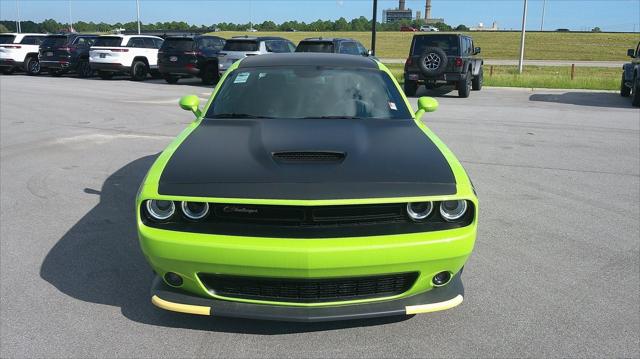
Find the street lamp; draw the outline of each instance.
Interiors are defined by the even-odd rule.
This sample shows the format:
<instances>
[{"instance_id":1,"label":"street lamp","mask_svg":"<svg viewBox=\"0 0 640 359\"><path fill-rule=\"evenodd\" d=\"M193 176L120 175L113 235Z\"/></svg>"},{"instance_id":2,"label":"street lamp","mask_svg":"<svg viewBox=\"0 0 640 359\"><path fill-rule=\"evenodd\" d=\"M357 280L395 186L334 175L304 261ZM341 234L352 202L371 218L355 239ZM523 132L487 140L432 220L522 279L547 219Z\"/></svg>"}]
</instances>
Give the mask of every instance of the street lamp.
<instances>
[{"instance_id":1,"label":"street lamp","mask_svg":"<svg viewBox=\"0 0 640 359\"><path fill-rule=\"evenodd\" d=\"M371 50L372 55L375 56L376 50L376 42L377 12L377 8L378 0L373 0L373 12L372 29Z\"/></svg>"},{"instance_id":2,"label":"street lamp","mask_svg":"<svg viewBox=\"0 0 640 359\"><path fill-rule=\"evenodd\" d=\"M140 14L139 0L136 0L137 18L137 26L138 34L141 34Z\"/></svg>"},{"instance_id":3,"label":"street lamp","mask_svg":"<svg viewBox=\"0 0 640 359\"><path fill-rule=\"evenodd\" d=\"M16 0L16 15L17 13L16 27L17 33L20 33L21 31L21 23L20 18L19 5L18 0Z\"/></svg>"},{"instance_id":4,"label":"street lamp","mask_svg":"<svg viewBox=\"0 0 640 359\"><path fill-rule=\"evenodd\" d=\"M523 64L524 60L525 42L526 25L527 5L527 0L524 0L523 18L522 21L521 39L520 50L520 56L519 61L518 70L520 74L523 72Z\"/></svg>"}]
</instances>

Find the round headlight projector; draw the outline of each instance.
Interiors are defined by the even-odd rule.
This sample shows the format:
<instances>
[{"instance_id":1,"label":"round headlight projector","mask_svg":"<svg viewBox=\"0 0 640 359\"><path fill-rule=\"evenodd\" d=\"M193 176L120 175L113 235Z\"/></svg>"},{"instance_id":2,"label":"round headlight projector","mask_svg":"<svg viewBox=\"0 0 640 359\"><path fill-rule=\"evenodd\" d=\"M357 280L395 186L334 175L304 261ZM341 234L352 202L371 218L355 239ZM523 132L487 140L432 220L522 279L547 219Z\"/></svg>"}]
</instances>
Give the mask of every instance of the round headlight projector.
<instances>
[{"instance_id":1,"label":"round headlight projector","mask_svg":"<svg viewBox=\"0 0 640 359\"><path fill-rule=\"evenodd\" d=\"M186 217L192 220L198 220L204 218L208 214L209 210L209 204L205 202L182 202L181 207L182 211Z\"/></svg>"},{"instance_id":2,"label":"round headlight projector","mask_svg":"<svg viewBox=\"0 0 640 359\"><path fill-rule=\"evenodd\" d=\"M413 203L408 203L406 209L407 213L412 220L416 221L420 221L426 219L431 213L433 209L433 202L415 202Z\"/></svg>"},{"instance_id":3,"label":"round headlight projector","mask_svg":"<svg viewBox=\"0 0 640 359\"><path fill-rule=\"evenodd\" d=\"M167 219L171 217L175 212L175 206L173 201L161 200L148 200L146 203L146 208L148 213L153 219L162 221Z\"/></svg>"},{"instance_id":4,"label":"round headlight projector","mask_svg":"<svg viewBox=\"0 0 640 359\"><path fill-rule=\"evenodd\" d=\"M440 213L443 219L447 221L455 221L459 219L466 213L467 209L467 202L464 200L456 200L452 201L443 201L440 205Z\"/></svg>"}]
</instances>

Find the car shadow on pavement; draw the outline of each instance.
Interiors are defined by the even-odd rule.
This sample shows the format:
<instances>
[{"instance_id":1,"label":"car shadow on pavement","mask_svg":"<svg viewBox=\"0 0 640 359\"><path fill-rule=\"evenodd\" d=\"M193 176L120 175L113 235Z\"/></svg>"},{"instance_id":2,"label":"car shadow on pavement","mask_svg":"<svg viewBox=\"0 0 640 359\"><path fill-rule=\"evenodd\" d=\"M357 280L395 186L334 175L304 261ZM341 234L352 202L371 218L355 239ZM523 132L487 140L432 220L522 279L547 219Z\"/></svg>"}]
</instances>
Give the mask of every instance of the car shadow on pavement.
<instances>
[{"instance_id":1,"label":"car shadow on pavement","mask_svg":"<svg viewBox=\"0 0 640 359\"><path fill-rule=\"evenodd\" d=\"M40 276L63 293L73 298L87 302L120 307L123 315L130 320L151 325L223 332L269 335L330 330L353 327L381 325L405 320L409 317L396 317L323 323L287 323L227 318L205 317L169 312L154 307L150 301L150 287L154 274L146 262L138 244L134 208L136 192L147 171L155 159L155 155L138 159L124 166L108 177L100 190L85 188L86 193L100 196L100 202L85 215L57 242L44 259L40 269Z\"/></svg>"},{"instance_id":2,"label":"car shadow on pavement","mask_svg":"<svg viewBox=\"0 0 640 359\"><path fill-rule=\"evenodd\" d=\"M534 94L529 97L529 101L546 102L584 106L602 107L621 108L632 108L631 99L620 96L619 93L609 92L573 92L546 94Z\"/></svg>"}]
</instances>

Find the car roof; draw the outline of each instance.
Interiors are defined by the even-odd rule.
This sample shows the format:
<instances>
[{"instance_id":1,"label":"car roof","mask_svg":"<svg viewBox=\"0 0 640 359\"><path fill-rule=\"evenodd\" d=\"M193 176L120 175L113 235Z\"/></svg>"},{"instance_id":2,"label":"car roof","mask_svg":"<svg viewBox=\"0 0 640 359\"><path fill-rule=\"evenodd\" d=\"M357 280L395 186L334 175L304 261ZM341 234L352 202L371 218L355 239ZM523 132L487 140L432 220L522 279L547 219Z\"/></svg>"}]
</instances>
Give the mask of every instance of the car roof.
<instances>
[{"instance_id":1,"label":"car roof","mask_svg":"<svg viewBox=\"0 0 640 359\"><path fill-rule=\"evenodd\" d=\"M279 54L272 54L268 56L253 56L243 59L239 65L239 68L261 67L278 67L301 66L306 66L310 65L315 66L338 67L377 69L379 68L378 63L373 59L366 57L341 54L313 53L281 53Z\"/></svg>"},{"instance_id":2,"label":"car roof","mask_svg":"<svg viewBox=\"0 0 640 359\"><path fill-rule=\"evenodd\" d=\"M21 36L47 36L47 34L43 33L0 33L0 35L4 35Z\"/></svg>"},{"instance_id":3,"label":"car roof","mask_svg":"<svg viewBox=\"0 0 640 359\"><path fill-rule=\"evenodd\" d=\"M228 40L240 40L255 41L276 40L285 40L287 39L281 37L265 36L260 37L254 36L249 36L246 35L242 36L235 36Z\"/></svg>"},{"instance_id":4,"label":"car roof","mask_svg":"<svg viewBox=\"0 0 640 359\"><path fill-rule=\"evenodd\" d=\"M344 41L359 41L351 38L332 38L316 37L312 37L310 38L306 38L301 41L318 42L325 42Z\"/></svg>"},{"instance_id":5,"label":"car roof","mask_svg":"<svg viewBox=\"0 0 640 359\"><path fill-rule=\"evenodd\" d=\"M98 37L119 37L125 39L129 39L133 37L140 37L147 38L158 39L162 40L163 39L157 36L145 35L136 35L138 34L133 35L113 34L107 34L105 35L101 35Z\"/></svg>"},{"instance_id":6,"label":"car roof","mask_svg":"<svg viewBox=\"0 0 640 359\"><path fill-rule=\"evenodd\" d=\"M184 35L170 35L165 37L165 40L170 39L182 39L186 38L189 39L210 38L215 38L225 40L225 39L219 36L211 35L191 34L186 34Z\"/></svg>"}]
</instances>

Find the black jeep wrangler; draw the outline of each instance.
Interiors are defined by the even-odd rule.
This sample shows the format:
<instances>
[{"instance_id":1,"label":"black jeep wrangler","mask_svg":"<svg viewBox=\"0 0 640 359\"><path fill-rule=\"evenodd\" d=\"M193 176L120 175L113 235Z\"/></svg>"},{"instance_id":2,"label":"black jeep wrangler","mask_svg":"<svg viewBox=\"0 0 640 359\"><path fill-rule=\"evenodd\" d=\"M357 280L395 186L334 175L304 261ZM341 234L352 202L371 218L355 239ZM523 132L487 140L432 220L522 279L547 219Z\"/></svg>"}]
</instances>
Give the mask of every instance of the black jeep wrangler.
<instances>
[{"instance_id":1,"label":"black jeep wrangler","mask_svg":"<svg viewBox=\"0 0 640 359\"><path fill-rule=\"evenodd\" d=\"M632 105L640 108L640 41L635 49L628 49L627 55L632 58L632 61L623 65L623 72L621 81L620 94L624 97L632 96Z\"/></svg>"},{"instance_id":2,"label":"black jeep wrangler","mask_svg":"<svg viewBox=\"0 0 640 359\"><path fill-rule=\"evenodd\" d=\"M480 52L480 48L475 48L471 37L459 34L420 34L413 37L409 56L406 61L404 72L404 89L407 96L415 96L419 85L424 84L426 88L431 89L446 85L453 85L457 88L459 97L465 98L469 96L471 90L481 90L483 83L483 60L477 56Z\"/></svg>"},{"instance_id":3,"label":"black jeep wrangler","mask_svg":"<svg viewBox=\"0 0 640 359\"><path fill-rule=\"evenodd\" d=\"M201 78L203 84L213 84L217 82L219 77L218 68L218 54L225 44L225 39L217 36L199 35L191 36L175 36L167 37L159 51L158 56L158 63L159 71L168 83L174 84L178 82L180 78L193 77L197 77Z\"/></svg>"}]
</instances>

